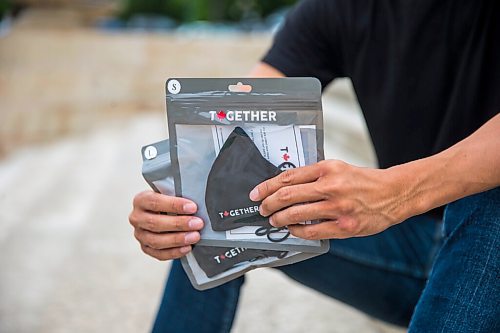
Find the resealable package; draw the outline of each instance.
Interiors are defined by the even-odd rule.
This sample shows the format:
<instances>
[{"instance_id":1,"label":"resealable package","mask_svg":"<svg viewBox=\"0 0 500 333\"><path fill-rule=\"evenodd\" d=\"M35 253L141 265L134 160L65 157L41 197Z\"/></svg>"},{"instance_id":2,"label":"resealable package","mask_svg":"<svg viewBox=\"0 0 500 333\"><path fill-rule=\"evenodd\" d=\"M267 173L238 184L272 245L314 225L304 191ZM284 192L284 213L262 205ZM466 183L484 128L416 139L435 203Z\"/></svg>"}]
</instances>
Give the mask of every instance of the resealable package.
<instances>
[{"instance_id":1,"label":"resealable package","mask_svg":"<svg viewBox=\"0 0 500 333\"><path fill-rule=\"evenodd\" d=\"M181 259L182 266L194 287L199 290L203 290L217 286L241 276L250 270L260 267L275 267L293 263L317 256L320 253L302 253L290 251L282 251L255 249L235 247L205 246L197 244L193 246L193 250ZM147 182L156 192L171 195L175 195L174 179L170 156L168 139L142 147L143 162L142 173Z\"/></svg>"},{"instance_id":2,"label":"resealable package","mask_svg":"<svg viewBox=\"0 0 500 333\"><path fill-rule=\"evenodd\" d=\"M169 79L166 84L167 114L170 141L171 165L174 178L175 194L193 200L199 206L196 215L206 222L201 234L200 244L232 248L236 247L280 251L308 252L325 253L329 247L329 241L307 240L295 237L289 233L287 228L276 228L270 225L267 217L261 216L258 210L260 203L249 200L249 192L258 184L277 175L284 170L315 163L323 159L323 129L320 82L313 78L250 79L243 78L227 79ZM318 223L315 221L308 221L304 223Z\"/></svg>"}]
</instances>

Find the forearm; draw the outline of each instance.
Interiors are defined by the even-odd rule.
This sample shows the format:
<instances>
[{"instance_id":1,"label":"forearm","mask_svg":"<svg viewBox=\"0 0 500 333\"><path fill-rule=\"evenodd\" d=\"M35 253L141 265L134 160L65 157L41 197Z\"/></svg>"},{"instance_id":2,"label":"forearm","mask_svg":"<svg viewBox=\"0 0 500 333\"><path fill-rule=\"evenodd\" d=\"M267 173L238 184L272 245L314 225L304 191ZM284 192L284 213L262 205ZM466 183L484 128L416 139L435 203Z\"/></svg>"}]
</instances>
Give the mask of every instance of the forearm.
<instances>
[{"instance_id":1,"label":"forearm","mask_svg":"<svg viewBox=\"0 0 500 333\"><path fill-rule=\"evenodd\" d=\"M406 219L467 196L500 186L500 115L496 115L473 134L460 142L442 152L427 158L396 166L389 169L391 187L399 196L390 210L395 220L402 221ZM252 77L284 77L283 73L265 63L258 63L247 76Z\"/></svg>"},{"instance_id":2,"label":"forearm","mask_svg":"<svg viewBox=\"0 0 500 333\"><path fill-rule=\"evenodd\" d=\"M281 72L275 68L265 63L261 62L257 64L256 64L254 68L252 69L248 75L248 77L255 78L278 78L286 76Z\"/></svg>"},{"instance_id":3,"label":"forearm","mask_svg":"<svg viewBox=\"0 0 500 333\"><path fill-rule=\"evenodd\" d=\"M432 209L467 196L500 186L500 115L496 115L473 134L446 150L433 156L394 167L388 170L393 171L397 180L403 185L401 207L401 214L405 218L423 213Z\"/></svg>"}]
</instances>

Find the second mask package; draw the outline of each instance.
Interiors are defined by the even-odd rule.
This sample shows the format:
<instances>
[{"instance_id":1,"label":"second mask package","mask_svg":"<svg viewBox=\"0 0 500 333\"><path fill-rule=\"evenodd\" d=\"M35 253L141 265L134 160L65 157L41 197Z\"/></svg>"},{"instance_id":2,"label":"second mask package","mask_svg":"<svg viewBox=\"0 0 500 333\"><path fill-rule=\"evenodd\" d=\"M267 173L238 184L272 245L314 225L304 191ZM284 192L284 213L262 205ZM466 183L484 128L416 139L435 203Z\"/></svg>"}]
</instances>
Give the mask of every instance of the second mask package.
<instances>
[{"instance_id":1,"label":"second mask package","mask_svg":"<svg viewBox=\"0 0 500 333\"><path fill-rule=\"evenodd\" d=\"M290 264L317 256L320 253L311 253L268 250L234 247L205 246L196 244L190 253L181 258L182 265L194 288L201 290L212 288L239 277L250 270L261 267L275 267ZM142 170L143 177L156 192L168 195L174 195L175 193L168 139L145 146L142 150L143 161Z\"/></svg>"}]
</instances>

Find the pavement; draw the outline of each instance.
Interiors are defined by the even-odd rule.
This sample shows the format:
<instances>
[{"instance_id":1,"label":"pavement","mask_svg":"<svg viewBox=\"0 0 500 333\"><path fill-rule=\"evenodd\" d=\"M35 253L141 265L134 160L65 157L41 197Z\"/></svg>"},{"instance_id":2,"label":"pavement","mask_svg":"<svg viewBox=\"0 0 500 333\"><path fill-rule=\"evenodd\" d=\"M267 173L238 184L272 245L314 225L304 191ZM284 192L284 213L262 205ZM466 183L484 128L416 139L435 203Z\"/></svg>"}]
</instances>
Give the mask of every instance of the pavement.
<instances>
[{"instance_id":1,"label":"pavement","mask_svg":"<svg viewBox=\"0 0 500 333\"><path fill-rule=\"evenodd\" d=\"M0 333L111 332L149 332L170 264L159 262L142 254L127 220L134 194L147 188L140 174L140 146L167 137L163 100L163 82L167 76L241 76L255 61L271 41L265 36L216 38L209 40L192 38L185 40L176 36L108 35L91 31L43 31L26 28L14 29L11 35L0 41L0 149L3 153L0 165ZM341 303L298 284L273 269L260 269L247 274L233 333L274 332L394 333L405 331L379 322ZM324 97L327 157L341 159L357 165L372 166L376 163L364 122L348 81L339 81ZM234 63L227 58L203 56L207 50L236 56Z\"/></svg>"}]
</instances>

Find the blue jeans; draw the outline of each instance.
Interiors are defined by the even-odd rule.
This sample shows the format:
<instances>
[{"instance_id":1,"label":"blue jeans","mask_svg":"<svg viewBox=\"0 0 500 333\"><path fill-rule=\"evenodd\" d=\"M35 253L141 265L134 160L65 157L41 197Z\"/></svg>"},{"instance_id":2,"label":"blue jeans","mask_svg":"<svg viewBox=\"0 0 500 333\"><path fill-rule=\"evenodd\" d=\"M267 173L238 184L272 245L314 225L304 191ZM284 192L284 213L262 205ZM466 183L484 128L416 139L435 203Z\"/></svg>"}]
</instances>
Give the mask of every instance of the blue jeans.
<instances>
[{"instance_id":1,"label":"blue jeans","mask_svg":"<svg viewBox=\"0 0 500 333\"><path fill-rule=\"evenodd\" d=\"M306 261L278 268L294 280L352 306L376 318L395 324L409 327L409 332L500 332L500 187L447 204L442 220L425 215L414 217L375 236L331 241L331 249L328 253ZM229 332L235 315L240 289L244 281L243 277L206 291L200 292L192 287L178 261L174 261L172 266L163 297L153 329L153 333L178 332L195 332L202 333Z\"/></svg>"}]
</instances>

